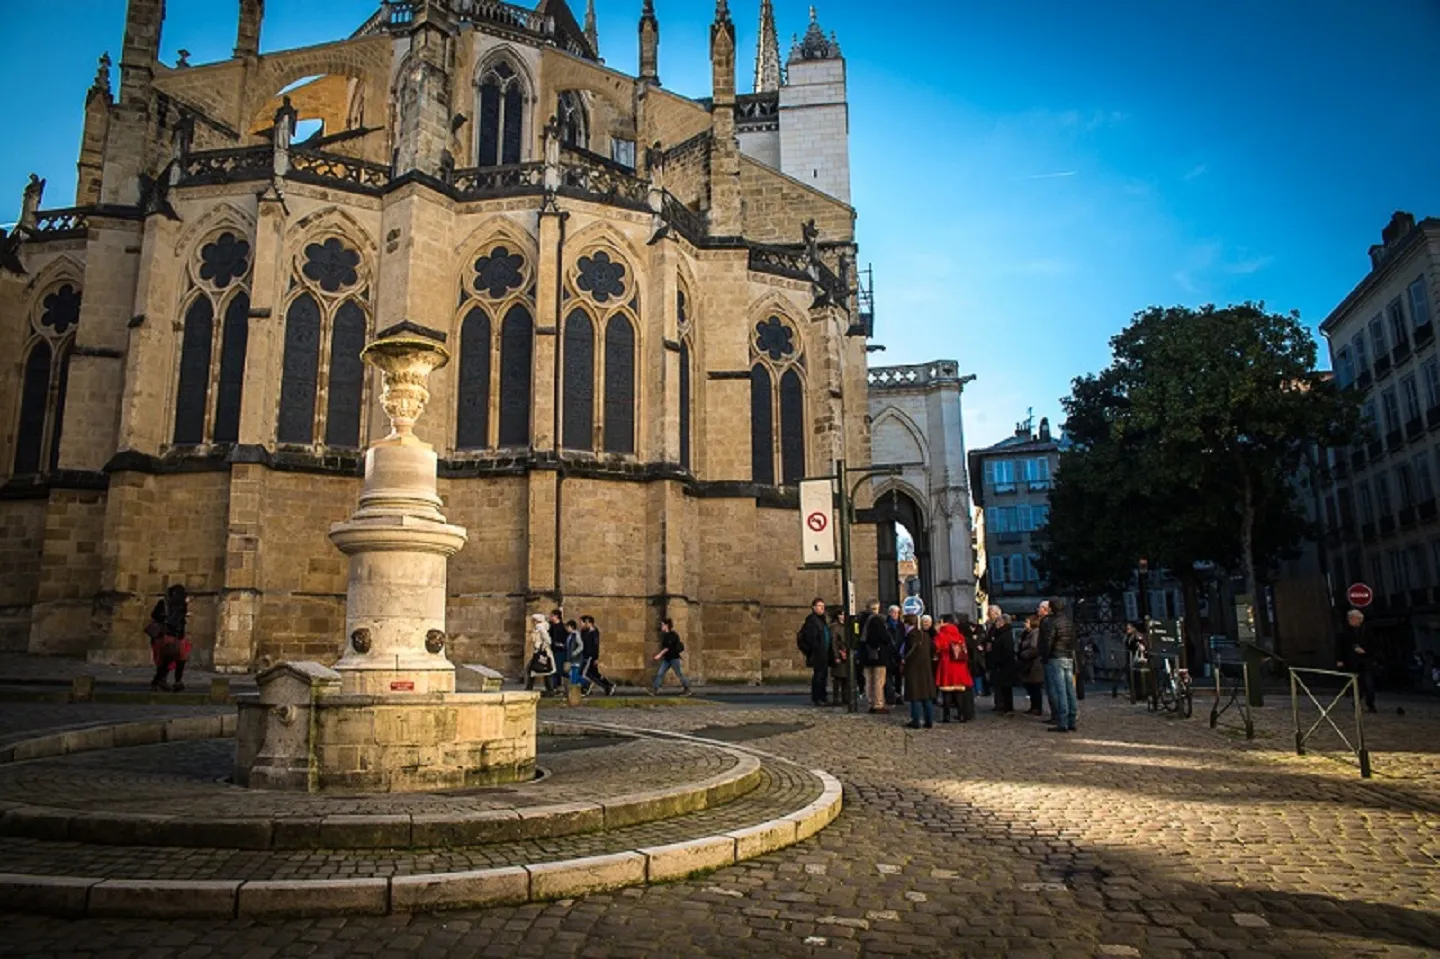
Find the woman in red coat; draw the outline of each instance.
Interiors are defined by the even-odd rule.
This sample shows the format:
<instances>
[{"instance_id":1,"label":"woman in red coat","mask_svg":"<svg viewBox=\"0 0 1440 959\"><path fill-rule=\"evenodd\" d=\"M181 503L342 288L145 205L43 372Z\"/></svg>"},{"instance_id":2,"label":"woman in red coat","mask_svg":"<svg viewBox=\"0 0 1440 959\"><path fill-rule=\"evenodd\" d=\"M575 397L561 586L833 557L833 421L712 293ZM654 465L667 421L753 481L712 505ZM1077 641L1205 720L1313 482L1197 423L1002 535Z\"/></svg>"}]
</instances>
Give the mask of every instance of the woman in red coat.
<instances>
[{"instance_id":1,"label":"woman in red coat","mask_svg":"<svg viewBox=\"0 0 1440 959\"><path fill-rule=\"evenodd\" d=\"M964 723L974 718L973 678L969 666L969 644L952 617L948 615L942 617L942 625L935 641L936 665L936 684L942 704L942 722L950 723L950 712L953 706L957 714L958 721Z\"/></svg>"}]
</instances>

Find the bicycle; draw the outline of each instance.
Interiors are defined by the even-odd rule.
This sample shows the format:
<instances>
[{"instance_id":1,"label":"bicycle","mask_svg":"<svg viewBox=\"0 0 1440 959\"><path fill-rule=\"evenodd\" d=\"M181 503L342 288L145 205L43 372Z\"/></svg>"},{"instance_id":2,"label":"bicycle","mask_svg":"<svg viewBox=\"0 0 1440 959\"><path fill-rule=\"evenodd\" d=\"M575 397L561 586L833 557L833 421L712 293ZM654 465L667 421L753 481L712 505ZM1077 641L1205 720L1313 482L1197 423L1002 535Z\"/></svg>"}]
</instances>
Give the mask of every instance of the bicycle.
<instances>
[{"instance_id":1,"label":"bicycle","mask_svg":"<svg viewBox=\"0 0 1440 959\"><path fill-rule=\"evenodd\" d=\"M1181 714L1185 718L1190 718L1193 713L1193 688L1189 670L1173 665L1175 661L1168 657L1157 657L1160 661L1160 668L1154 671L1154 684L1152 688L1150 707L1151 711L1157 711L1162 707L1169 712Z\"/></svg>"}]
</instances>

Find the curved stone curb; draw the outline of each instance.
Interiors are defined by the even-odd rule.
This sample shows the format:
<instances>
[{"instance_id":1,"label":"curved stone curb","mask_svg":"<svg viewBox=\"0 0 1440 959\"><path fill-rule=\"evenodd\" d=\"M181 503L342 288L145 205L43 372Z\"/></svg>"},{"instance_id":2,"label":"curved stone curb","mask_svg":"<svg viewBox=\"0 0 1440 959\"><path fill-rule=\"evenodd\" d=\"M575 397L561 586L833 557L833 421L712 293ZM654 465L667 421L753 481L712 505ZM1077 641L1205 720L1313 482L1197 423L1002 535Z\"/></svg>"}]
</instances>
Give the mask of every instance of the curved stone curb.
<instances>
[{"instance_id":1,"label":"curved stone curb","mask_svg":"<svg viewBox=\"0 0 1440 959\"><path fill-rule=\"evenodd\" d=\"M62 916L122 916L138 918L262 918L389 914L471 908L573 897L630 886L683 879L697 871L717 869L790 846L817 833L841 814L844 792L838 780L822 770L810 770L822 782L821 796L801 809L780 818L721 835L599 856L466 872L340 880L294 881L197 881L127 880L0 874L0 901L17 911Z\"/></svg>"},{"instance_id":2,"label":"curved stone curb","mask_svg":"<svg viewBox=\"0 0 1440 959\"><path fill-rule=\"evenodd\" d=\"M475 812L338 815L277 819L253 817L198 819L193 816L96 812L33 804L0 802L0 836L106 845L269 850L352 849L412 849L490 844L561 837L611 830L719 807L756 789L761 781L761 760L752 752L714 741L702 741L737 760L733 768L701 781L592 802L577 802ZM11 748L28 747L24 759L47 758L98 749L234 736L235 716L223 715L192 720L176 719L93 728L22 741ZM596 727L564 722L541 724L548 734L592 732ZM649 731L616 727L604 731L632 738L651 738Z\"/></svg>"}]
</instances>

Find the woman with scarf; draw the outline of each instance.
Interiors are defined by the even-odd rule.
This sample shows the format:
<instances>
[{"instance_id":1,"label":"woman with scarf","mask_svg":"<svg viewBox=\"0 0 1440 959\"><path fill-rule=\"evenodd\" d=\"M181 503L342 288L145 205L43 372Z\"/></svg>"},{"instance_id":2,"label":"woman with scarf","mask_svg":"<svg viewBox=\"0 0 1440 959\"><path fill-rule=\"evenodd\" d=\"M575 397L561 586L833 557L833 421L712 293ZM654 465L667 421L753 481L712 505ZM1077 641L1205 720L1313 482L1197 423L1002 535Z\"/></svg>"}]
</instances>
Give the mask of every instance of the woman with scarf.
<instances>
[{"instance_id":1,"label":"woman with scarf","mask_svg":"<svg viewBox=\"0 0 1440 959\"><path fill-rule=\"evenodd\" d=\"M974 682L969 663L971 642L948 614L943 620L935 642L936 660L935 672L937 689L940 695L942 711L942 722L949 724L951 708L956 711L958 722L965 723L974 718Z\"/></svg>"},{"instance_id":2,"label":"woman with scarf","mask_svg":"<svg viewBox=\"0 0 1440 959\"><path fill-rule=\"evenodd\" d=\"M532 625L530 635L531 655L526 668L526 691L533 690L536 676L542 677L548 690L556 671L556 665L550 642L550 631L547 624L547 617L539 612L531 616Z\"/></svg>"}]
</instances>

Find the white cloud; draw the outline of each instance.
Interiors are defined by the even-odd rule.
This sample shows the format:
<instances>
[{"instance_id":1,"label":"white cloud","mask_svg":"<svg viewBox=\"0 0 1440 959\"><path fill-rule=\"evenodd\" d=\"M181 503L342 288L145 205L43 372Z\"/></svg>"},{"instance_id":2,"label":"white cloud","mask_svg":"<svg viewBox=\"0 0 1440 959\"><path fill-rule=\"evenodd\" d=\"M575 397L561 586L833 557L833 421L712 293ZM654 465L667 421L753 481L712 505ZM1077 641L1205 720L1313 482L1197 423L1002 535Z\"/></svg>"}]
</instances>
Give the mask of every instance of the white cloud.
<instances>
[{"instance_id":1,"label":"white cloud","mask_svg":"<svg viewBox=\"0 0 1440 959\"><path fill-rule=\"evenodd\" d=\"M1188 182L1193 181L1206 175L1209 171L1208 164L1201 163L1197 165L1184 174L1182 179Z\"/></svg>"},{"instance_id":2,"label":"white cloud","mask_svg":"<svg viewBox=\"0 0 1440 959\"><path fill-rule=\"evenodd\" d=\"M1078 171L1071 170L1069 171L1034 174L1013 178L1012 182L1028 181L1050 179L1067 178L1076 176Z\"/></svg>"}]
</instances>

